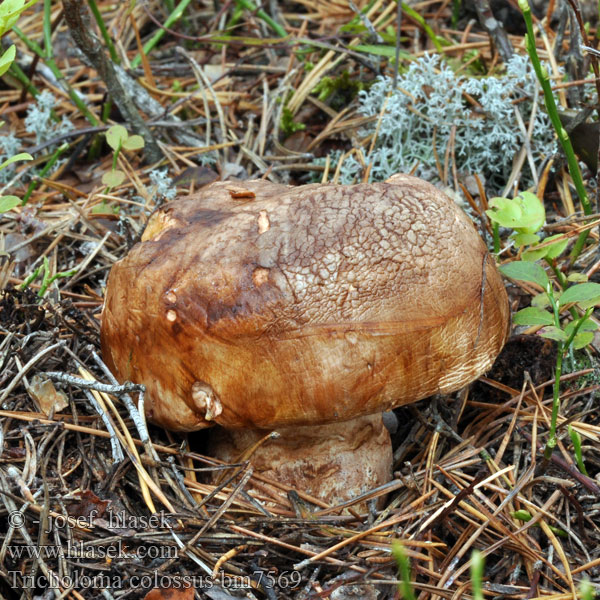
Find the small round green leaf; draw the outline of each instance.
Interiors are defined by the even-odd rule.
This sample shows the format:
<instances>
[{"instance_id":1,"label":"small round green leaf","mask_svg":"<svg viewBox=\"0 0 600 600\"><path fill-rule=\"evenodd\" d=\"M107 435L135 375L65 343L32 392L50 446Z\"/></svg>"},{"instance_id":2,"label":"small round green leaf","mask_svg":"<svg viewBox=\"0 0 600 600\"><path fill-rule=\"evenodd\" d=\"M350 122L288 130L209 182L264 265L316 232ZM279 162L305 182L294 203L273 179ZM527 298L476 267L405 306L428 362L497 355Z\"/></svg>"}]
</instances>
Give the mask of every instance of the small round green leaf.
<instances>
[{"instance_id":1,"label":"small round green leaf","mask_svg":"<svg viewBox=\"0 0 600 600\"><path fill-rule=\"evenodd\" d=\"M489 205L490 209L486 211L487 216L493 221L504 227L516 228L520 222L522 216L522 212L520 206L512 200L507 198L497 197L489 200Z\"/></svg>"},{"instance_id":2,"label":"small round green leaf","mask_svg":"<svg viewBox=\"0 0 600 600\"><path fill-rule=\"evenodd\" d=\"M102 177L102 183L110 187L115 187L120 185L125 179L125 173L119 170L112 170L114 171L109 171L105 173Z\"/></svg>"},{"instance_id":3,"label":"small round green leaf","mask_svg":"<svg viewBox=\"0 0 600 600\"><path fill-rule=\"evenodd\" d=\"M21 199L15 196L12 195L0 196L0 213L6 212L12 209L21 204Z\"/></svg>"},{"instance_id":4,"label":"small round green leaf","mask_svg":"<svg viewBox=\"0 0 600 600\"><path fill-rule=\"evenodd\" d=\"M581 283L586 282L588 281L588 277L586 274L582 273L575 272L568 275L567 279L568 281L576 283Z\"/></svg>"},{"instance_id":5,"label":"small round green leaf","mask_svg":"<svg viewBox=\"0 0 600 600\"><path fill-rule=\"evenodd\" d=\"M123 143L128 137L127 131L124 126L119 125L115 125L110 127L106 133L106 138L107 142L112 149L116 151L119 150Z\"/></svg>"},{"instance_id":6,"label":"small round green leaf","mask_svg":"<svg viewBox=\"0 0 600 600\"><path fill-rule=\"evenodd\" d=\"M37 0L32 0L28 3L24 3L24 0L5 0L0 3L0 36L4 35L9 30L10 30L17 21L20 14L22 12L37 2Z\"/></svg>"},{"instance_id":7,"label":"small round green leaf","mask_svg":"<svg viewBox=\"0 0 600 600\"><path fill-rule=\"evenodd\" d=\"M527 191L522 191L519 196L513 200L518 203L522 211L521 223L518 229L523 233L534 233L542 227L545 221L545 210L544 205L535 194Z\"/></svg>"},{"instance_id":8,"label":"small round green leaf","mask_svg":"<svg viewBox=\"0 0 600 600\"><path fill-rule=\"evenodd\" d=\"M512 199L500 197L492 198L489 202L490 210L485 212L491 220L496 222L505 227L510 227L522 234L533 234L543 226L545 219L545 209L543 204L532 192L523 191L516 198Z\"/></svg>"},{"instance_id":9,"label":"small round green leaf","mask_svg":"<svg viewBox=\"0 0 600 600\"><path fill-rule=\"evenodd\" d=\"M144 147L144 139L139 135L134 135L129 137L123 142L122 147L127 150L136 150L140 149Z\"/></svg>"},{"instance_id":10,"label":"small round green leaf","mask_svg":"<svg viewBox=\"0 0 600 600\"><path fill-rule=\"evenodd\" d=\"M540 285L545 291L549 284L549 280L547 274L541 266L535 263L523 261L516 261L499 266L499 269L503 275L512 279L531 282Z\"/></svg>"}]
</instances>

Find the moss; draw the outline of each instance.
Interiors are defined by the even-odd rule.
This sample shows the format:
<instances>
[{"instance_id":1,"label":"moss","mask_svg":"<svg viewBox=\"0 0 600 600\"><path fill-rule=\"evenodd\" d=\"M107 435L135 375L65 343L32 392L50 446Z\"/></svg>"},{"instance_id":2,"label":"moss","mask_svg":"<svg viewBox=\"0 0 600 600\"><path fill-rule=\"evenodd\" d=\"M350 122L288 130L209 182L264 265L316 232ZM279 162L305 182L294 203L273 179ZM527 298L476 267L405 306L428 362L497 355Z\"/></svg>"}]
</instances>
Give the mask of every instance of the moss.
<instances>
[{"instance_id":1,"label":"moss","mask_svg":"<svg viewBox=\"0 0 600 600\"><path fill-rule=\"evenodd\" d=\"M292 111L288 108L284 106L282 113L280 128L286 138L292 134L298 131L304 130L306 128L306 124L294 121Z\"/></svg>"},{"instance_id":2,"label":"moss","mask_svg":"<svg viewBox=\"0 0 600 600\"><path fill-rule=\"evenodd\" d=\"M368 89L368 84L355 78L351 78L348 71L344 71L341 75L335 78L329 77L324 77L312 91L313 94L318 94L319 101L328 101L330 106L335 110L339 111L349 104L358 94L361 91Z\"/></svg>"}]
</instances>

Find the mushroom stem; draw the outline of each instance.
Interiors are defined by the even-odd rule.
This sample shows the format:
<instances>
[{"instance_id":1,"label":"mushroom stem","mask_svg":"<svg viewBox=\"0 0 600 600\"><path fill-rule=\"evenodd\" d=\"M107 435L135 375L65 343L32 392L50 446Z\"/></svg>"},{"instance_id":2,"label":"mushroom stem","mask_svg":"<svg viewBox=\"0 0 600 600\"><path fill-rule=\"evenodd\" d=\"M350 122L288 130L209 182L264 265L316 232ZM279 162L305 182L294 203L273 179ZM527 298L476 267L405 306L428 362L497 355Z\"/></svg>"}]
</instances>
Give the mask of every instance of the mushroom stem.
<instances>
[{"instance_id":1,"label":"mushroom stem","mask_svg":"<svg viewBox=\"0 0 600 600\"><path fill-rule=\"evenodd\" d=\"M309 494L333 505L349 500L390 480L392 465L392 452L390 436L383 422L382 414L378 413L347 421L317 426L277 428L280 437L268 440L259 446L249 459L255 472ZM226 462L236 462L267 433L263 430L213 428L209 433L209 454Z\"/></svg>"}]
</instances>

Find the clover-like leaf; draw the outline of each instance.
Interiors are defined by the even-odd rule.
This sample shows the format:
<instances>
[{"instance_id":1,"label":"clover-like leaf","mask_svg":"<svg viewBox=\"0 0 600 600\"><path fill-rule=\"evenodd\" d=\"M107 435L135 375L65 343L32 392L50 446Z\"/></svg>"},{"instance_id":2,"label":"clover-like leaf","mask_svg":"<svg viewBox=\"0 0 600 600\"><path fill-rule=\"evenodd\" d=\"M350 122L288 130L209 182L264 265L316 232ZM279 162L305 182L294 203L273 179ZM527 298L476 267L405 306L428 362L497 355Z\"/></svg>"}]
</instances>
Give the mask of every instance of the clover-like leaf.
<instances>
[{"instance_id":1,"label":"clover-like leaf","mask_svg":"<svg viewBox=\"0 0 600 600\"><path fill-rule=\"evenodd\" d=\"M129 137L123 141L122 147L127 150L137 150L143 148L145 143L143 137L139 135L134 135Z\"/></svg>"},{"instance_id":2,"label":"clover-like leaf","mask_svg":"<svg viewBox=\"0 0 600 600\"><path fill-rule=\"evenodd\" d=\"M539 284L545 291L549 285L549 280L547 274L541 266L535 263L523 261L516 261L499 266L499 270L507 277L517 280L526 281Z\"/></svg>"},{"instance_id":3,"label":"clover-like leaf","mask_svg":"<svg viewBox=\"0 0 600 600\"><path fill-rule=\"evenodd\" d=\"M128 137L127 131L124 126L118 125L112 125L106 133L106 140L109 145L114 151L118 151Z\"/></svg>"},{"instance_id":4,"label":"clover-like leaf","mask_svg":"<svg viewBox=\"0 0 600 600\"><path fill-rule=\"evenodd\" d=\"M490 209L486 211L487 216L493 221L504 227L509 227L515 229L519 224L522 217L522 211L519 205L511 199L500 197L494 197L489 202Z\"/></svg>"},{"instance_id":5,"label":"clover-like leaf","mask_svg":"<svg viewBox=\"0 0 600 600\"><path fill-rule=\"evenodd\" d=\"M0 196L0 214L11 210L17 206L21 204L21 199L15 196L12 195Z\"/></svg>"},{"instance_id":6,"label":"clover-like leaf","mask_svg":"<svg viewBox=\"0 0 600 600\"><path fill-rule=\"evenodd\" d=\"M486 211L486 213L490 219L505 227L510 227L523 234L533 234L543 226L545 219L545 211L543 203L532 192L523 191L516 198L512 199L500 197L492 198L489 203L490 210Z\"/></svg>"},{"instance_id":7,"label":"clover-like leaf","mask_svg":"<svg viewBox=\"0 0 600 600\"><path fill-rule=\"evenodd\" d=\"M532 307L527 308L523 309L514 314L513 319L514 324L519 325L531 326L536 325L554 325L554 318L552 314L547 311L540 308Z\"/></svg>"},{"instance_id":8,"label":"clover-like leaf","mask_svg":"<svg viewBox=\"0 0 600 600\"><path fill-rule=\"evenodd\" d=\"M543 204L535 194L523 190L515 200L520 205L522 212L521 224L518 229L524 233L534 233L542 227L545 221L545 209Z\"/></svg>"},{"instance_id":9,"label":"clover-like leaf","mask_svg":"<svg viewBox=\"0 0 600 600\"><path fill-rule=\"evenodd\" d=\"M125 178L125 172L118 170L112 170L105 173L102 177L102 183L107 186L114 187L118 186L124 182Z\"/></svg>"}]
</instances>

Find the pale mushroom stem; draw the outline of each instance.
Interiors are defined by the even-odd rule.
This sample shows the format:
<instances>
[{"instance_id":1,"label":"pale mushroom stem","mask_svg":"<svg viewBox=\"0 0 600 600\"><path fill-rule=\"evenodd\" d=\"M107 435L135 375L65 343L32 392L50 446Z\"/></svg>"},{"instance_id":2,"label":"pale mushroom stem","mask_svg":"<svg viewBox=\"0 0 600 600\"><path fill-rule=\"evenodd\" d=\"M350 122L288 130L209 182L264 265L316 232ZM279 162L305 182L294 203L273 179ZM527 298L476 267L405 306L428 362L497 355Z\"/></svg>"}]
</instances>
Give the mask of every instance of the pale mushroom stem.
<instances>
[{"instance_id":1,"label":"pale mushroom stem","mask_svg":"<svg viewBox=\"0 0 600 600\"><path fill-rule=\"evenodd\" d=\"M255 471L299 491L303 491L332 505L347 501L389 481L392 468L392 452L390 436L381 413L324 425L278 428L279 438L267 440L254 451L249 459ZM267 433L263 430L232 429L214 428L209 433L209 454L225 462L236 462Z\"/></svg>"}]
</instances>

